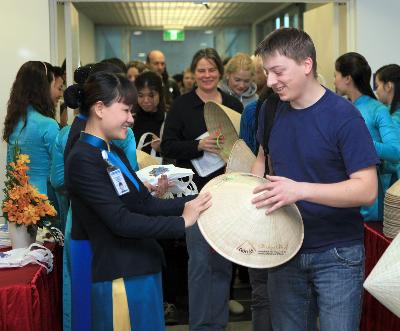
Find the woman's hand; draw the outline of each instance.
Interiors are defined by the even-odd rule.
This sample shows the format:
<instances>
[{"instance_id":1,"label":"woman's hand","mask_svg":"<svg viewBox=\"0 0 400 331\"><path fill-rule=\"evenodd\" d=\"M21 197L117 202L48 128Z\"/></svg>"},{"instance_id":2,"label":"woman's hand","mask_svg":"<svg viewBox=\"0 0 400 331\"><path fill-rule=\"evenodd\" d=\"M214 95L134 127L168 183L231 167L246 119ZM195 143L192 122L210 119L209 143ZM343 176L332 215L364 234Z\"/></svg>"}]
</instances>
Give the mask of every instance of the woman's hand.
<instances>
[{"instance_id":1,"label":"woman's hand","mask_svg":"<svg viewBox=\"0 0 400 331\"><path fill-rule=\"evenodd\" d=\"M157 135L153 134L151 144L152 149L156 150L155 151L160 153L161 151L160 144L161 146L161 140Z\"/></svg>"},{"instance_id":2,"label":"woman's hand","mask_svg":"<svg viewBox=\"0 0 400 331\"><path fill-rule=\"evenodd\" d=\"M207 193L203 193L198 195L195 199L185 203L184 211L183 212L182 216L184 219L185 223L185 227L189 227L195 224L201 213L210 207L212 203L211 202L211 195L208 191Z\"/></svg>"},{"instance_id":3,"label":"woman's hand","mask_svg":"<svg viewBox=\"0 0 400 331\"><path fill-rule=\"evenodd\" d=\"M168 188L174 186L174 184L173 183L169 183L168 179L166 175L162 175L158 180L158 181L157 185L151 185L150 183L146 182L143 184L146 186L150 193L154 193L154 196L159 198L163 197L166 192L167 192Z\"/></svg>"},{"instance_id":4,"label":"woman's hand","mask_svg":"<svg viewBox=\"0 0 400 331\"><path fill-rule=\"evenodd\" d=\"M221 146L224 142L224 138L219 132L215 131L215 132L208 136L209 137L204 138L199 141L198 150L201 151L201 150L206 151L217 154L219 154L221 147Z\"/></svg>"}]
</instances>

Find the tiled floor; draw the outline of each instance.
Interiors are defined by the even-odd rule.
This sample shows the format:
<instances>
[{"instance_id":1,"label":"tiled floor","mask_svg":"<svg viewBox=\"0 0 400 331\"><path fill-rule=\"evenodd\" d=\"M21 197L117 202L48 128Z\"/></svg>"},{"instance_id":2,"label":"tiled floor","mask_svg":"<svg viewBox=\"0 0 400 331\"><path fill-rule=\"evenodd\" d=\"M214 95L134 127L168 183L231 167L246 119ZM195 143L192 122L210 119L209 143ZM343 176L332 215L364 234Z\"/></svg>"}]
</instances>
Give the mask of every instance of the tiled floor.
<instances>
[{"instance_id":1,"label":"tiled floor","mask_svg":"<svg viewBox=\"0 0 400 331\"><path fill-rule=\"evenodd\" d=\"M230 322L226 330L227 331L251 331L251 321L244 321L240 322ZM169 326L165 329L168 331L188 331L189 329L187 325L179 325L177 326Z\"/></svg>"},{"instance_id":2,"label":"tiled floor","mask_svg":"<svg viewBox=\"0 0 400 331\"><path fill-rule=\"evenodd\" d=\"M230 322L226 330L227 331L251 331L251 322L250 299L250 295L251 295L249 287L242 288L238 288L237 289L235 285L235 299L241 303L244 306L245 310L243 314L237 315L230 314L229 320ZM188 318L187 305L185 302L181 302L178 306L178 314L180 325L171 326L167 326L166 331L185 331L189 330L187 323L188 323Z\"/></svg>"}]
</instances>

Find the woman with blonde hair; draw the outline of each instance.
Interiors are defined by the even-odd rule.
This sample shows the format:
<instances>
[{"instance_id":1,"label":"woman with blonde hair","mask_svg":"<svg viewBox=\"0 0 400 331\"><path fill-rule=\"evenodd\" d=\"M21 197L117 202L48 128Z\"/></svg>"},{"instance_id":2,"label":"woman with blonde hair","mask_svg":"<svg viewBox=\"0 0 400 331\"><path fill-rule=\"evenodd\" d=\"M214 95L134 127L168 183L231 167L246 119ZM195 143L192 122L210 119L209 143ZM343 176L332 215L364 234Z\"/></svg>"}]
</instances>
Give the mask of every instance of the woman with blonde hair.
<instances>
[{"instance_id":1,"label":"woman with blonde hair","mask_svg":"<svg viewBox=\"0 0 400 331\"><path fill-rule=\"evenodd\" d=\"M226 65L224 78L219 87L225 92L235 97L240 100L244 107L251 102L258 99L257 93L257 86L255 82L255 66L250 56L243 53L238 53L230 59Z\"/></svg>"}]
</instances>

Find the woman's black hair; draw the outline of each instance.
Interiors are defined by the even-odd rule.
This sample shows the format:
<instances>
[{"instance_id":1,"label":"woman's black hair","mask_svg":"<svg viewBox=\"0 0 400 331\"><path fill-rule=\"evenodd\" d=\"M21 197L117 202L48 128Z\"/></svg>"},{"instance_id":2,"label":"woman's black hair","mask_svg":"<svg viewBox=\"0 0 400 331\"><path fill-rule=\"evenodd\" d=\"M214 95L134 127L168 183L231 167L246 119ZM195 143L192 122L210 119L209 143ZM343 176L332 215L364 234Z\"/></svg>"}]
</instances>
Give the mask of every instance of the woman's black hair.
<instances>
[{"instance_id":1,"label":"woman's black hair","mask_svg":"<svg viewBox=\"0 0 400 331\"><path fill-rule=\"evenodd\" d=\"M206 49L201 49L196 52L193 57L192 60L190 68L193 73L195 72L198 62L203 58L214 62L221 76L222 77L224 73L224 67L221 59L217 51L213 48L204 48Z\"/></svg>"},{"instance_id":2,"label":"woman's black hair","mask_svg":"<svg viewBox=\"0 0 400 331\"><path fill-rule=\"evenodd\" d=\"M376 78L385 83L391 82L394 87L394 93L392 101L390 105L390 113L393 114L400 106L400 66L396 64L390 64L384 66L380 68L376 71Z\"/></svg>"},{"instance_id":3,"label":"woman's black hair","mask_svg":"<svg viewBox=\"0 0 400 331\"><path fill-rule=\"evenodd\" d=\"M76 84L67 88L75 91L68 93L64 93L65 102L69 108L75 108L79 106L81 114L88 116L91 108L95 103L101 101L105 106L109 106L115 102L120 102L129 105L136 106L137 98L136 88L125 76L108 72L100 71L99 72L91 73L84 83L83 87Z\"/></svg>"},{"instance_id":4,"label":"woman's black hair","mask_svg":"<svg viewBox=\"0 0 400 331\"><path fill-rule=\"evenodd\" d=\"M158 110L165 112L166 110L164 91L163 84L162 80L159 74L151 71L145 71L136 78L134 83L136 87L138 94L142 89L147 88L158 93L159 95L159 101ZM136 111L142 111L142 110L139 104Z\"/></svg>"},{"instance_id":5,"label":"woman's black hair","mask_svg":"<svg viewBox=\"0 0 400 331\"><path fill-rule=\"evenodd\" d=\"M372 98L376 99L375 95L370 84L372 72L370 67L367 61L361 54L354 52L350 52L340 56L335 63L335 70L341 73L342 76L351 76L355 86L359 90L361 94L370 96Z\"/></svg>"},{"instance_id":6,"label":"woman's black hair","mask_svg":"<svg viewBox=\"0 0 400 331\"><path fill-rule=\"evenodd\" d=\"M120 71L125 74L127 72L127 68L125 64L121 59L115 57L113 58L108 58L101 61L100 63L109 63L114 65L120 68Z\"/></svg>"},{"instance_id":7,"label":"woman's black hair","mask_svg":"<svg viewBox=\"0 0 400 331\"><path fill-rule=\"evenodd\" d=\"M6 142L9 142L9 138L18 122L21 118L24 122L23 129L26 125L27 113L28 106L32 106L36 111L45 116L52 118L54 118L54 105L51 99L50 92L50 82L49 77L53 77L53 73L50 72L51 66L43 62L37 61L28 61L22 65L17 74L11 89L10 97L7 106L7 112L4 123L3 138Z\"/></svg>"}]
</instances>

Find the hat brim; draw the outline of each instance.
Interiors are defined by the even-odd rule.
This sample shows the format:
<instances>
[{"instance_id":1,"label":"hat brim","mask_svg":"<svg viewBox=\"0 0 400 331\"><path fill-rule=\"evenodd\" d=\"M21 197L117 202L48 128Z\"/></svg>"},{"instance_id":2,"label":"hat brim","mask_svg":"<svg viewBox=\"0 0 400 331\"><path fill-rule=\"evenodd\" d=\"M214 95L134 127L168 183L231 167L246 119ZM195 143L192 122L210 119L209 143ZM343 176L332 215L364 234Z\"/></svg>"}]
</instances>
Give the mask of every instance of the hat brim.
<instances>
[{"instance_id":1,"label":"hat brim","mask_svg":"<svg viewBox=\"0 0 400 331\"><path fill-rule=\"evenodd\" d=\"M234 144L231 151L227 164L225 173L238 172L247 173L251 173L252 167L256 159L255 155L247 145L244 140L238 139Z\"/></svg>"},{"instance_id":2,"label":"hat brim","mask_svg":"<svg viewBox=\"0 0 400 331\"><path fill-rule=\"evenodd\" d=\"M302 219L300 213L295 204L283 207L266 216L265 212L266 208L257 209L250 201L256 196L252 193L256 186L267 182L267 180L250 174L232 173L219 176L211 180L207 185L203 187L202 192L210 192L212 196L212 206L202 213L198 221L199 229L206 240L215 251L229 260L240 265L253 268L271 268L282 264L290 260L299 250L303 242L304 230Z\"/></svg>"},{"instance_id":3,"label":"hat brim","mask_svg":"<svg viewBox=\"0 0 400 331\"><path fill-rule=\"evenodd\" d=\"M205 103L204 110L204 117L207 129L207 131L211 134L218 131L223 138L223 142L220 146L220 152L219 154L224 161L227 162L229 158L230 153L235 142L239 139L237 130L233 122L240 124L240 114L233 110L225 106L219 104L215 102L210 101Z\"/></svg>"}]
</instances>

